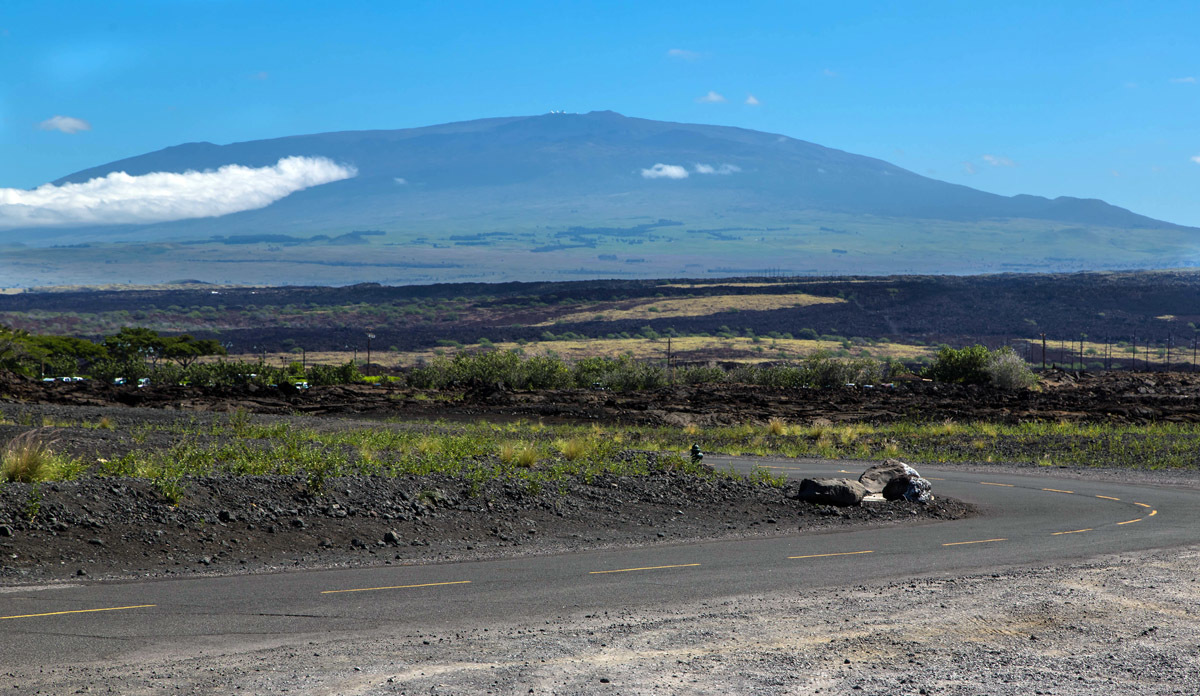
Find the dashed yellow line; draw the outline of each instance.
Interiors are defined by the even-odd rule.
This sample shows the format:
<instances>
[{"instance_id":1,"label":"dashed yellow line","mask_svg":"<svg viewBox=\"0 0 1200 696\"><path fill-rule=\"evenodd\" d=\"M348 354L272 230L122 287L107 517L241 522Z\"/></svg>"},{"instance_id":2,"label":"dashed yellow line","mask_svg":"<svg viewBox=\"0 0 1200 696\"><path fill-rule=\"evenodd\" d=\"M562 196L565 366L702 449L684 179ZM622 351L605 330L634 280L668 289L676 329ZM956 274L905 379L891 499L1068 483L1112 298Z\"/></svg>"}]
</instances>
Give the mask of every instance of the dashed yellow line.
<instances>
[{"instance_id":1,"label":"dashed yellow line","mask_svg":"<svg viewBox=\"0 0 1200 696\"><path fill-rule=\"evenodd\" d=\"M453 581L449 582L444 582L417 584L396 586L390 586L362 588L322 591L321 594L332 594L371 591L428 587L452 585L470 584L471 581Z\"/></svg>"},{"instance_id":2,"label":"dashed yellow line","mask_svg":"<svg viewBox=\"0 0 1200 696\"><path fill-rule=\"evenodd\" d=\"M1051 535L1064 535L1081 533L1093 531L1093 528L1085 528L1076 530L1055 532Z\"/></svg>"},{"instance_id":3,"label":"dashed yellow line","mask_svg":"<svg viewBox=\"0 0 1200 696\"><path fill-rule=\"evenodd\" d=\"M863 551L832 553L804 555L787 557L790 559L803 559L824 557L843 556L866 554L868 554L875 552L871 550L865 550Z\"/></svg>"},{"instance_id":4,"label":"dashed yellow line","mask_svg":"<svg viewBox=\"0 0 1200 696\"><path fill-rule=\"evenodd\" d=\"M1152 506L1148 504L1138 502L1134 502L1133 504L1144 508L1151 508Z\"/></svg>"},{"instance_id":5,"label":"dashed yellow line","mask_svg":"<svg viewBox=\"0 0 1200 696\"><path fill-rule=\"evenodd\" d=\"M1120 501L1120 499L1115 497L1100 495L1096 495L1095 497L1097 498L1115 501Z\"/></svg>"},{"instance_id":6,"label":"dashed yellow line","mask_svg":"<svg viewBox=\"0 0 1200 696\"><path fill-rule=\"evenodd\" d=\"M90 609L61 611L20 615L4 616L0 616L0 620L30 618L63 615L127 610L143 608L148 608L158 606L153 604L139 605Z\"/></svg>"},{"instance_id":7,"label":"dashed yellow line","mask_svg":"<svg viewBox=\"0 0 1200 696\"><path fill-rule=\"evenodd\" d=\"M991 539L971 541L954 542L948 543L943 543L942 546L950 546L974 544L998 542L1007 541L1007 538L994 538L996 539Z\"/></svg>"},{"instance_id":8,"label":"dashed yellow line","mask_svg":"<svg viewBox=\"0 0 1200 696\"><path fill-rule=\"evenodd\" d=\"M1041 490L1050 492L1054 492L1068 494L1074 494L1074 491L1058 489L1050 488L1042 488Z\"/></svg>"},{"instance_id":9,"label":"dashed yellow line","mask_svg":"<svg viewBox=\"0 0 1200 696\"><path fill-rule=\"evenodd\" d=\"M589 574L599 574L616 573L664 569L691 567L700 566L700 563L693 563L689 564L667 565L660 566L632 568L597 571L590 571Z\"/></svg>"},{"instance_id":10,"label":"dashed yellow line","mask_svg":"<svg viewBox=\"0 0 1200 696\"><path fill-rule=\"evenodd\" d=\"M1122 522L1117 523L1117 525L1124 525L1139 522L1143 520L1145 518L1138 518L1136 519L1130 520Z\"/></svg>"},{"instance_id":11,"label":"dashed yellow line","mask_svg":"<svg viewBox=\"0 0 1200 696\"><path fill-rule=\"evenodd\" d=\"M1148 517L1152 517L1158 514L1157 511L1158 510L1151 510L1151 511L1148 516Z\"/></svg>"},{"instance_id":12,"label":"dashed yellow line","mask_svg":"<svg viewBox=\"0 0 1200 696\"><path fill-rule=\"evenodd\" d=\"M981 485L997 486L1002 487L1016 487L1012 484L1007 484L991 482L980 482Z\"/></svg>"}]
</instances>

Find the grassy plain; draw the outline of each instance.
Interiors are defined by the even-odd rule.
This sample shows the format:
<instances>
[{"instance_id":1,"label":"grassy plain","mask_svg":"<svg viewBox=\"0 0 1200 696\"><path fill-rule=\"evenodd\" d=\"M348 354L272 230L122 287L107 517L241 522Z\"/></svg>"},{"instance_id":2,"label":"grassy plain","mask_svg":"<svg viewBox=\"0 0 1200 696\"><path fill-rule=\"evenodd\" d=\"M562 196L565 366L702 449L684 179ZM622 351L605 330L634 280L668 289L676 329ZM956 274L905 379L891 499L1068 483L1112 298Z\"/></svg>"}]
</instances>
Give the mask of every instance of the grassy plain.
<instances>
[{"instance_id":1,"label":"grassy plain","mask_svg":"<svg viewBox=\"0 0 1200 696\"><path fill-rule=\"evenodd\" d=\"M936 351L934 347L902 343L880 342L868 345L851 345L847 349L842 341L796 339L760 337L678 337L671 339L671 353L675 360L688 362L727 361L753 363L799 359L820 351L836 354L844 350L846 357L874 357L878 359L892 358L906 362L918 362L932 357ZM619 338L615 339L586 339L522 342L495 342L490 347L500 350L518 350L527 356L553 354L570 361L591 357L613 357L627 354L638 360L666 359L668 347L667 338ZM450 346L410 351L377 351L371 354L372 365L390 368L411 367L441 356L451 357L460 351L481 349L478 345L465 346ZM365 366L366 353L360 350L356 352L336 351L309 352L303 355L309 364L342 364L353 359ZM269 365L282 366L302 359L301 353L244 354L230 357L250 361L264 358Z\"/></svg>"},{"instance_id":2,"label":"grassy plain","mask_svg":"<svg viewBox=\"0 0 1200 696\"><path fill-rule=\"evenodd\" d=\"M539 327L561 322L609 321L705 316L732 311L763 311L790 308L799 308L822 304L833 304L845 302L842 298L798 294L785 294L720 295L662 299L642 299L623 303L603 310L576 312L556 317L553 321L541 322Z\"/></svg>"}]
</instances>

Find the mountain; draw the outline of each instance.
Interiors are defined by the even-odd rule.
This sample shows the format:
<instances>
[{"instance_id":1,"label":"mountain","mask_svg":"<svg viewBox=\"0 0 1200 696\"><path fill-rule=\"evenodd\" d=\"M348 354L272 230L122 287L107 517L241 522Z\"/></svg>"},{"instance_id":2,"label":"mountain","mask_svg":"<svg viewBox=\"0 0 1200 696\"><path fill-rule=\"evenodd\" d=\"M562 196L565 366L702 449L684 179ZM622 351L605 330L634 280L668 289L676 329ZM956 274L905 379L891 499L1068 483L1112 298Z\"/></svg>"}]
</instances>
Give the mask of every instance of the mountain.
<instances>
[{"instance_id":1,"label":"mountain","mask_svg":"<svg viewBox=\"0 0 1200 696\"><path fill-rule=\"evenodd\" d=\"M379 211L387 211L400 224L415 214L444 216L481 207L474 197L503 189L507 207L534 208L601 194L622 194L674 202L703 209L752 203L764 212L788 215L797 210L815 210L862 215L967 221L995 218L1027 218L1126 228L1167 229L1179 227L1095 200L996 195L918 175L888 163L779 135L729 127L654 121L605 112L486 119L404 130L337 132L230 144L190 143L76 172L54 183L82 182L120 170L132 175L212 169L229 164L263 167L289 156L319 156L356 167L359 176L274 203L258 223L303 224L296 217L312 200L331 207L342 227L360 226L359 215L377 225ZM659 163L689 168L686 180L647 179L640 173ZM726 166L727 174L696 174L695 165ZM621 212L654 216L655 209ZM716 192L722 203L706 200Z\"/></svg>"},{"instance_id":2,"label":"mountain","mask_svg":"<svg viewBox=\"0 0 1200 696\"><path fill-rule=\"evenodd\" d=\"M231 164L265 168L288 156L321 157L355 168L357 176L299 191L261 208L215 217L148 224L41 229L35 238L72 243L152 243L230 239L332 243L337 238L401 255L411 267L458 269L450 274L345 272L344 280L423 281L456 277L517 279L548 272L579 275L690 275L771 269L796 272L953 272L1176 266L1192 264L1197 230L1149 218L1098 200L997 195L921 176L886 162L779 135L738 128L648 120L606 111L487 119L410 129L323 133L229 144L189 143L75 172L54 183L80 183L118 171L132 175L209 170ZM31 229L0 232L0 240L29 240ZM301 263L299 250L274 255L281 263ZM498 276L482 253L486 251L507 264ZM285 279L309 280L304 268ZM383 234L370 238L353 235L364 230ZM331 262L323 250L312 263ZM175 277L195 277L182 269Z\"/></svg>"}]
</instances>

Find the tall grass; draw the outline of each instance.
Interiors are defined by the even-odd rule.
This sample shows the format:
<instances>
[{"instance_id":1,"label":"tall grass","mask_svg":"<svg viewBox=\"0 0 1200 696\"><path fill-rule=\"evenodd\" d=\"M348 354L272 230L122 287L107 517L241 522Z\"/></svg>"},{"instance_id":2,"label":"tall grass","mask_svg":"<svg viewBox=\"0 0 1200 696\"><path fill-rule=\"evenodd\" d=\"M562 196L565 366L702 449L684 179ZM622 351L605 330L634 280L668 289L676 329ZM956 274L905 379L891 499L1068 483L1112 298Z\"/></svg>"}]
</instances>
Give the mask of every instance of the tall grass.
<instances>
[{"instance_id":1,"label":"tall grass","mask_svg":"<svg viewBox=\"0 0 1200 696\"><path fill-rule=\"evenodd\" d=\"M53 451L54 442L44 430L29 430L18 435L9 441L0 452L0 480L10 482L33 483L48 480L73 478L81 474L82 466L76 461Z\"/></svg>"}]
</instances>

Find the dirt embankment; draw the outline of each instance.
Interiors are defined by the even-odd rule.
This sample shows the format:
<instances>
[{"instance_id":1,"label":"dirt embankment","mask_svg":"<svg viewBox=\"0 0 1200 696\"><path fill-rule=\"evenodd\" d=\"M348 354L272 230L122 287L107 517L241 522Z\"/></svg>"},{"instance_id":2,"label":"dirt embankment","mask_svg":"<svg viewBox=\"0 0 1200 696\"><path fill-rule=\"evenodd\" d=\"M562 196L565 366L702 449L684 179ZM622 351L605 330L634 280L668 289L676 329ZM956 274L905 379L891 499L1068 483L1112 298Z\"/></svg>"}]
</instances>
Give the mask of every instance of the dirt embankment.
<instances>
[{"instance_id":1,"label":"dirt embankment","mask_svg":"<svg viewBox=\"0 0 1200 696\"><path fill-rule=\"evenodd\" d=\"M800 424L821 418L837 422L888 422L902 419L1017 422L1028 420L1070 420L1123 423L1200 421L1200 373L1073 373L1053 371L1044 375L1040 391L1011 390L916 381L898 381L889 386L824 389L777 389L744 385L684 385L640 392L565 390L518 392L500 389L432 392L367 385L316 387L306 390L261 387L215 388L174 386L120 387L92 382L46 384L8 377L0 386L7 400L28 403L101 406L133 406L184 411L230 411L241 408L254 413L332 415L366 414L383 417L420 418L519 418L574 422L613 422L650 425L724 425L779 418Z\"/></svg>"},{"instance_id":2,"label":"dirt embankment","mask_svg":"<svg viewBox=\"0 0 1200 696\"><path fill-rule=\"evenodd\" d=\"M74 577L152 577L211 572L258 572L285 568L376 565L494 557L629 545L664 544L688 540L770 535L848 526L881 525L963 517L973 513L967 505L948 499L925 505L893 501L845 509L804 504L787 498L781 488L722 478L710 480L665 472L642 477L600 476L590 482L566 481L559 488L535 490L521 483L495 481L479 486L451 477L347 477L328 480L326 490L315 491L300 477L205 478L182 481L183 499L175 506L150 481L139 479L91 479L35 485L10 483L0 488L0 583L41 581Z\"/></svg>"}]
</instances>

